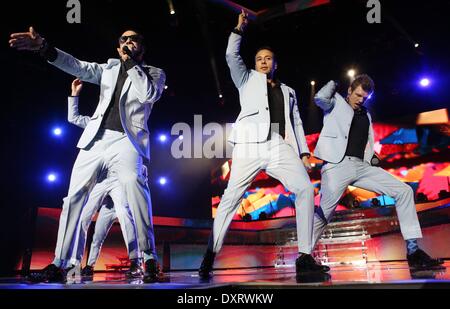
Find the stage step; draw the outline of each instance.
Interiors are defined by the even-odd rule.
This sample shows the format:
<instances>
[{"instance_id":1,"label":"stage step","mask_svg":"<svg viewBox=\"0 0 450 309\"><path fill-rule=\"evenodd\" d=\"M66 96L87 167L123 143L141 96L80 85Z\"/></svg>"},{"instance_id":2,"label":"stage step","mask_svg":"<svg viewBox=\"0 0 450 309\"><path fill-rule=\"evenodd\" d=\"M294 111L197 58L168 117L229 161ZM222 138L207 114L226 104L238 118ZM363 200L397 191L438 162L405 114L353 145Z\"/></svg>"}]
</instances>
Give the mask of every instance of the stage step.
<instances>
[{"instance_id":1,"label":"stage step","mask_svg":"<svg viewBox=\"0 0 450 309\"><path fill-rule=\"evenodd\" d=\"M368 248L366 245L366 241L370 239L371 237L363 225L356 225L342 226L342 224L332 224L328 225L321 238L313 254L316 259L325 265L363 265L367 263L367 254Z\"/></svg>"},{"instance_id":2,"label":"stage step","mask_svg":"<svg viewBox=\"0 0 450 309\"><path fill-rule=\"evenodd\" d=\"M351 221L344 224L332 223L328 225L319 241L315 251L313 252L313 256L324 265L363 265L367 263L367 254L368 248L365 242L371 238L364 226ZM275 262L275 267L282 267L291 266L295 263L295 259L297 254L297 236L295 230L285 231L282 236L278 238L277 244L277 256Z\"/></svg>"}]
</instances>

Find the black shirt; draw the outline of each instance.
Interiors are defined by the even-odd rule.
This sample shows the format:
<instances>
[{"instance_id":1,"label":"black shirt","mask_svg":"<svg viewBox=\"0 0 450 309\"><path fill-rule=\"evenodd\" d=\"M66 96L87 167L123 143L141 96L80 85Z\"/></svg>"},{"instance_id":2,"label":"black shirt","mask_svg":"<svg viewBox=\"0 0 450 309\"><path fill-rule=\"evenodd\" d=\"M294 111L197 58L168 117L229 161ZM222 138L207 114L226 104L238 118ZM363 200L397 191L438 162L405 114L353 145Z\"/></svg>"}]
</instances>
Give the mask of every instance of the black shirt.
<instances>
[{"instance_id":1,"label":"black shirt","mask_svg":"<svg viewBox=\"0 0 450 309\"><path fill-rule=\"evenodd\" d=\"M120 113L120 96L125 82L128 76L127 71L135 65L136 65L135 60L130 59L125 62L121 61L121 66L113 95L104 116L101 128L106 129L122 132L125 133L121 122Z\"/></svg>"},{"instance_id":2,"label":"black shirt","mask_svg":"<svg viewBox=\"0 0 450 309\"><path fill-rule=\"evenodd\" d=\"M347 147L345 155L357 157L364 160L364 153L368 140L369 120L366 109L363 106L361 109L354 112L354 114L349 134Z\"/></svg>"},{"instance_id":3,"label":"black shirt","mask_svg":"<svg viewBox=\"0 0 450 309\"><path fill-rule=\"evenodd\" d=\"M275 87L268 83L267 88L268 86L268 99L271 124L270 132L276 132L277 133L284 138L285 136L285 112L284 97L279 82L276 82ZM269 140L270 138L270 133L269 134Z\"/></svg>"}]
</instances>

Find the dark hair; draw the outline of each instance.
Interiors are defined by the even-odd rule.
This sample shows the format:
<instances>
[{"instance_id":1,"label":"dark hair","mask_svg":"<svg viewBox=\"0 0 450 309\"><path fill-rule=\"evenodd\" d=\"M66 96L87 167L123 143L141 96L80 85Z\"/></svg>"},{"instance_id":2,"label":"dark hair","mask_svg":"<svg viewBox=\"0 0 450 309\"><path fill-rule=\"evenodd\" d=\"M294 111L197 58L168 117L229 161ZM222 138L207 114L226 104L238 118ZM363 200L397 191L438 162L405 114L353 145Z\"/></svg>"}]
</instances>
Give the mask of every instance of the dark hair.
<instances>
[{"instance_id":1,"label":"dark hair","mask_svg":"<svg viewBox=\"0 0 450 309\"><path fill-rule=\"evenodd\" d=\"M368 93L372 93L374 91L375 87L374 81L366 74L359 74L361 75L357 75L353 81L350 86L350 87L353 92L358 86L361 86L364 91Z\"/></svg>"},{"instance_id":2,"label":"dark hair","mask_svg":"<svg viewBox=\"0 0 450 309\"><path fill-rule=\"evenodd\" d=\"M264 46L260 47L256 50L255 55L260 51L263 50L269 50L273 55L273 59L277 60L275 59L277 59L276 56L276 55L272 47L268 46Z\"/></svg>"}]
</instances>

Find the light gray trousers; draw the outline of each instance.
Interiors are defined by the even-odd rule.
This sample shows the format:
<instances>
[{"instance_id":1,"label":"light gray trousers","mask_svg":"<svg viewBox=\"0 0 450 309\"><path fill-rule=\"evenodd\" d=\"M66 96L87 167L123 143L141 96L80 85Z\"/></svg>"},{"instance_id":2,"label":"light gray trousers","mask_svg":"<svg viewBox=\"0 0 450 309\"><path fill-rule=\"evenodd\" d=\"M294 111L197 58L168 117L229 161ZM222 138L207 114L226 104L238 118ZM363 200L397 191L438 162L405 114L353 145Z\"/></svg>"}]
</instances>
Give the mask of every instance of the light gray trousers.
<instances>
[{"instance_id":1,"label":"light gray trousers","mask_svg":"<svg viewBox=\"0 0 450 309\"><path fill-rule=\"evenodd\" d=\"M414 195L411 187L402 182L381 168L372 166L367 162L355 157L350 157L346 156L339 164L327 163L322 167L321 186L321 196L320 207L314 216L314 230L313 237L315 246L318 241L326 226L333 216L338 203L347 186L351 185L381 194L385 194L394 198L396 202L395 206L399 222L402 235L405 240L412 239L422 238L421 228L419 223L414 200Z\"/></svg>"},{"instance_id":2,"label":"light gray trousers","mask_svg":"<svg viewBox=\"0 0 450 309\"><path fill-rule=\"evenodd\" d=\"M78 240L74 241L77 247L73 249L71 264L75 265L81 261L84 253L87 234L88 230L93 218L100 208L100 211L95 224L95 230L88 260L88 265L93 266L97 260L103 243L107 236L109 231L116 219L118 219L121 227L122 233L128 251L129 259L135 259L140 257L140 253L137 241L135 226L131 211L126 203L119 183L116 176L110 174L102 181L96 184L89 196L88 200L81 213L81 220L77 234Z\"/></svg>"},{"instance_id":3,"label":"light gray trousers","mask_svg":"<svg viewBox=\"0 0 450 309\"><path fill-rule=\"evenodd\" d=\"M274 178L279 180L287 189L296 195L295 207L296 211L296 219L299 251L305 253L311 253L312 245L312 227L314 211L314 191L307 172L301 160L293 148L288 144L277 134L273 134L272 139L264 143L244 144L236 144L233 150L231 173L227 188L224 193L218 207L217 212L209 242L208 249L216 253L219 252L223 244L225 236L233 217L239 206L245 192L255 177L261 170L265 170L267 174Z\"/></svg>"},{"instance_id":4,"label":"light gray trousers","mask_svg":"<svg viewBox=\"0 0 450 309\"><path fill-rule=\"evenodd\" d=\"M77 230L81 220L81 213L93 188L98 181L102 171L107 170L117 175L117 179L123 191L123 197L130 208L136 227L137 236L140 250L150 252L156 257L154 238L150 192L145 177L141 174L143 159L137 152L126 134L110 130L101 130L87 149L81 149L73 167L68 194L64 200L62 212L60 217L55 258L68 261L72 256L72 251L75 245Z\"/></svg>"}]
</instances>

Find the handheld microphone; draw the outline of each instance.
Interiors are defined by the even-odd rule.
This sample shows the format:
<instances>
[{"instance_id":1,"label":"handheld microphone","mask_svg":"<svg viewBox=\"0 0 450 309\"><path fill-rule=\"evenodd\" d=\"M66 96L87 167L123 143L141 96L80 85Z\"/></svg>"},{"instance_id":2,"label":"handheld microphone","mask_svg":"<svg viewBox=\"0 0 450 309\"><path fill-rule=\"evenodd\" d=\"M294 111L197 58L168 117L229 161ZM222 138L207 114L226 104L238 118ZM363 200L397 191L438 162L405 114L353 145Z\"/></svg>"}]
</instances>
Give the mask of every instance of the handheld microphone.
<instances>
[{"instance_id":1,"label":"handheld microphone","mask_svg":"<svg viewBox=\"0 0 450 309\"><path fill-rule=\"evenodd\" d=\"M130 49L129 50L128 46L124 45L126 46L123 46L122 51L123 49L123 52L132 58L132 53Z\"/></svg>"}]
</instances>

